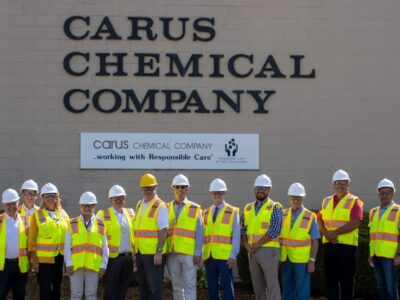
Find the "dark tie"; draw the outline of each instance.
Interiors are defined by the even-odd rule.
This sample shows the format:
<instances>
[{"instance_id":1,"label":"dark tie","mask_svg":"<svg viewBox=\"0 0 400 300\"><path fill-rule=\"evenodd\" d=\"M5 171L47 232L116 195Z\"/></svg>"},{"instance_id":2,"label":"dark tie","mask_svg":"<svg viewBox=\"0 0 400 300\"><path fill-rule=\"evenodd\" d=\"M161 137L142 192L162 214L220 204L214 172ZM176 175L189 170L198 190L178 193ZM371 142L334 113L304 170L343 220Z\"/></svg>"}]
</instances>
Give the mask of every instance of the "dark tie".
<instances>
[{"instance_id":1,"label":"dark tie","mask_svg":"<svg viewBox=\"0 0 400 300\"><path fill-rule=\"evenodd\" d=\"M215 206L214 212L213 215L213 222L215 223L216 218L218 213L218 206Z\"/></svg>"}]
</instances>

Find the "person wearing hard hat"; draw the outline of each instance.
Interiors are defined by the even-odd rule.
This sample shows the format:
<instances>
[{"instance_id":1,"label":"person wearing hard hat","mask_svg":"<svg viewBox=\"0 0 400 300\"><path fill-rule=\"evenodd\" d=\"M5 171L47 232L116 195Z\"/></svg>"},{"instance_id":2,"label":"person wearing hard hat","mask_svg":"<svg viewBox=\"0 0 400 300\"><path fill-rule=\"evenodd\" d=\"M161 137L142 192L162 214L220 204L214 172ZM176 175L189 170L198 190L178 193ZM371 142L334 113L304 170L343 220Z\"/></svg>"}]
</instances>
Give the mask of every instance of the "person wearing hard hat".
<instances>
[{"instance_id":1,"label":"person wearing hard hat","mask_svg":"<svg viewBox=\"0 0 400 300\"><path fill-rule=\"evenodd\" d=\"M123 187L118 185L113 185L109 190L108 197L111 207L101 210L97 213L97 217L104 222L108 240L109 258L107 267L104 278L105 285L104 292L104 300L125 299L127 291L131 283L133 272L133 229L132 225L134 217L134 212L132 208L125 208L127 195Z\"/></svg>"},{"instance_id":2,"label":"person wearing hard hat","mask_svg":"<svg viewBox=\"0 0 400 300\"><path fill-rule=\"evenodd\" d=\"M166 204L169 211L169 226L167 238L167 268L170 275L173 289L173 295L175 300L192 300L196 299L197 272L197 267L201 262L203 239L203 228L201 206L187 199L187 193L190 186L188 178L184 174L179 174L173 178L171 187L174 194L174 200Z\"/></svg>"},{"instance_id":3,"label":"person wearing hard hat","mask_svg":"<svg viewBox=\"0 0 400 300\"><path fill-rule=\"evenodd\" d=\"M20 189L21 193L22 203L18 207L18 211L20 215L24 217L26 216L28 220L28 225L31 219L31 218L36 210L39 210L39 206L35 204L39 190L37 183L34 180L30 179L25 181L24 181ZM28 282L27 287L28 299L35 299L39 298L39 289L36 277L34 273L30 272L28 276Z\"/></svg>"},{"instance_id":4,"label":"person wearing hard hat","mask_svg":"<svg viewBox=\"0 0 400 300\"><path fill-rule=\"evenodd\" d=\"M13 299L24 299L25 297L29 265L27 246L28 240L27 232L28 226L28 222L26 217L21 217L18 211L18 203L19 197L17 192L12 189L6 189L2 195L2 202L4 206L5 212L0 215L0 299L6 299L9 289L12 287Z\"/></svg>"},{"instance_id":5,"label":"person wearing hard hat","mask_svg":"<svg viewBox=\"0 0 400 300\"><path fill-rule=\"evenodd\" d=\"M257 300L266 299L278 300L281 299L278 272L280 249L279 236L281 232L282 228L283 213L281 204L269 198L269 194L272 188L272 183L270 178L266 174L262 174L255 179L254 188L256 201L246 204L241 220L241 230L242 242L249 255L249 265L253 286Z\"/></svg>"},{"instance_id":6,"label":"person wearing hard hat","mask_svg":"<svg viewBox=\"0 0 400 300\"><path fill-rule=\"evenodd\" d=\"M37 273L39 288L40 299L60 299L60 290L63 271L65 234L67 229L68 216L61 206L61 199L57 187L51 183L47 183L42 186L40 194L41 198L40 210L35 212L31 220L29 227L29 233L28 248L32 264L33 272Z\"/></svg>"},{"instance_id":7,"label":"person wearing hard hat","mask_svg":"<svg viewBox=\"0 0 400 300\"><path fill-rule=\"evenodd\" d=\"M164 202L157 196L157 180L155 176L151 174L144 174L140 179L140 186L143 198L137 202L136 211L136 216L134 221L135 243L136 262L138 273L139 288L140 294L140 298L144 300L158 300L163 298L162 292L164 273L165 257L162 255L166 253L166 239L168 227L168 209Z\"/></svg>"},{"instance_id":8,"label":"person wearing hard hat","mask_svg":"<svg viewBox=\"0 0 400 300\"><path fill-rule=\"evenodd\" d=\"M97 293L98 281L105 273L109 255L105 226L102 220L96 218L94 213L97 202L96 196L89 191L82 194L79 201L81 211L81 215L70 220L68 226L68 230L66 234L64 250L64 256L66 267L66 273L70 276L71 292L71 300L81 300L84 294L86 300L97 300Z\"/></svg>"},{"instance_id":9,"label":"person wearing hard hat","mask_svg":"<svg viewBox=\"0 0 400 300\"><path fill-rule=\"evenodd\" d=\"M356 268L356 261L358 241L358 229L363 218L363 202L356 196L349 192L349 188L350 178L347 172L343 170L337 170L334 174L332 180L334 194L323 199L321 208L317 216L319 230L323 238L324 264L326 293L328 299L354 299L354 279Z\"/></svg>"},{"instance_id":10,"label":"person wearing hard hat","mask_svg":"<svg viewBox=\"0 0 400 300\"><path fill-rule=\"evenodd\" d=\"M210 183L209 191L212 199L213 205L205 210L203 218L204 228L204 242L203 257L206 273L208 288L208 297L212 300L219 300L219 284L222 288L223 300L230 300L234 298L234 293L232 269L236 264L237 256L240 250L240 231L239 208L232 206L225 201L227 193L227 187L225 182L221 179L217 178Z\"/></svg>"},{"instance_id":11,"label":"person wearing hard hat","mask_svg":"<svg viewBox=\"0 0 400 300\"><path fill-rule=\"evenodd\" d=\"M400 233L400 206L394 203L393 198L395 191L395 186L391 180L385 178L378 183L377 192L380 202L380 206L371 209L369 216L370 238L369 249L370 247L369 263L374 269L379 299L392 300L398 299L398 289L397 270L400 263L400 245L399 241Z\"/></svg>"},{"instance_id":12,"label":"person wearing hard hat","mask_svg":"<svg viewBox=\"0 0 400 300\"><path fill-rule=\"evenodd\" d=\"M318 248L318 240L321 237L319 232L315 214L304 207L304 200L306 195L304 186L299 183L293 183L289 188L288 192L290 208L284 210L283 215L283 228L280 236L281 252L280 261L281 261L283 300L306 300L310 299L310 273L315 272L315 264Z\"/></svg>"}]
</instances>

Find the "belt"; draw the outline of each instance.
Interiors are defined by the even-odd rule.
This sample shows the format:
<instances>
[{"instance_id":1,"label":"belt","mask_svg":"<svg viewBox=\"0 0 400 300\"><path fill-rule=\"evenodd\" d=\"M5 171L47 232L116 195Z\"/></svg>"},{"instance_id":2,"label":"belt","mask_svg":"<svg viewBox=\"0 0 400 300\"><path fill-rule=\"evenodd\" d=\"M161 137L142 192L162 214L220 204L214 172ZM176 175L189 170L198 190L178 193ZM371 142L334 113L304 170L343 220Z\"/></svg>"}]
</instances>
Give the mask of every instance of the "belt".
<instances>
[{"instance_id":1,"label":"belt","mask_svg":"<svg viewBox=\"0 0 400 300\"><path fill-rule=\"evenodd\" d=\"M125 252L123 253L119 253L117 257L132 256L132 252Z\"/></svg>"},{"instance_id":2,"label":"belt","mask_svg":"<svg viewBox=\"0 0 400 300\"><path fill-rule=\"evenodd\" d=\"M18 258L6 258L5 261L8 262L18 262Z\"/></svg>"}]
</instances>

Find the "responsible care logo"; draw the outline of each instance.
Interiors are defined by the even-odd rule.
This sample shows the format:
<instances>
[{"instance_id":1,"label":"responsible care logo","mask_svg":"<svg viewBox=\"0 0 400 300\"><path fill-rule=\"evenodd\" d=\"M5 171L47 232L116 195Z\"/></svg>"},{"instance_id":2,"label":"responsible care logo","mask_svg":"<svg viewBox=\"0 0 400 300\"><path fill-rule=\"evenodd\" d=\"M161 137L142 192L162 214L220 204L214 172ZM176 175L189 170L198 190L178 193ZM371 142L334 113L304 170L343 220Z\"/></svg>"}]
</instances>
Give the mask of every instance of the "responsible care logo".
<instances>
[{"instance_id":1,"label":"responsible care logo","mask_svg":"<svg viewBox=\"0 0 400 300\"><path fill-rule=\"evenodd\" d=\"M239 145L236 143L234 138L233 138L229 140L227 144L225 144L225 152L226 152L228 157L235 157L239 149Z\"/></svg>"}]
</instances>

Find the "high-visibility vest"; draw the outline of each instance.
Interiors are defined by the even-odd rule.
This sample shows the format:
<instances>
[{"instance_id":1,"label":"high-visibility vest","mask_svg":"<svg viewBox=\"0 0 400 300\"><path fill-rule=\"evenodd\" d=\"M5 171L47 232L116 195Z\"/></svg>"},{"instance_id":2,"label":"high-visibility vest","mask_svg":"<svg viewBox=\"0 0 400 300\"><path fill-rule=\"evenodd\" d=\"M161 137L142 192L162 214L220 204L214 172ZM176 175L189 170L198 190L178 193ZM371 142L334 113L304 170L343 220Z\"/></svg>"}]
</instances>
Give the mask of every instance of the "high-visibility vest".
<instances>
[{"instance_id":1,"label":"high-visibility vest","mask_svg":"<svg viewBox=\"0 0 400 300\"><path fill-rule=\"evenodd\" d=\"M102 220L96 218L89 231L87 231L85 224L79 216L70 220L69 225L69 229L71 236L71 256L72 266L74 271L80 268L88 269L97 272L99 272L101 266L103 253L103 242L105 231L105 226Z\"/></svg>"},{"instance_id":2,"label":"high-visibility vest","mask_svg":"<svg viewBox=\"0 0 400 300\"><path fill-rule=\"evenodd\" d=\"M363 207L363 203L357 196L347 193L337 204L334 209L334 202L333 197L335 196L330 196L323 199L321 211L320 210L325 227L329 231L333 231L343 226L348 223L351 219L350 218L351 211L357 200ZM349 245L358 246L358 228L350 232L343 234L337 235L337 239L339 244L344 244ZM328 242L324 235L323 238L323 242L324 244Z\"/></svg>"},{"instance_id":3,"label":"high-visibility vest","mask_svg":"<svg viewBox=\"0 0 400 300\"><path fill-rule=\"evenodd\" d=\"M28 252L27 245L28 247L28 221L27 217L22 217L18 214L17 219L18 217L18 229L19 233L18 248L18 263L20 272L24 273L28 272L29 267ZM6 223L6 217L5 213L0 215L0 271L4 270L6 255L6 244L7 240Z\"/></svg>"},{"instance_id":4,"label":"high-visibility vest","mask_svg":"<svg viewBox=\"0 0 400 300\"><path fill-rule=\"evenodd\" d=\"M174 252L189 255L194 255L195 251L195 242L197 223L198 218L201 211L201 207L197 204L190 201L184 204L178 217L176 217L174 209L174 201L167 203L167 205L169 212L169 225L167 239L167 252L169 253Z\"/></svg>"},{"instance_id":5,"label":"high-visibility vest","mask_svg":"<svg viewBox=\"0 0 400 300\"><path fill-rule=\"evenodd\" d=\"M165 207L165 203L160 199L156 198L152 199L142 214L142 200L138 201L136 209L136 216L134 222L134 230L135 252L136 253L140 252L142 254L156 254L157 250L159 230L157 224L157 218L159 211L161 207ZM166 243L164 243L162 253L166 253Z\"/></svg>"},{"instance_id":6,"label":"high-visibility vest","mask_svg":"<svg viewBox=\"0 0 400 300\"><path fill-rule=\"evenodd\" d=\"M293 263L308 263L311 253L311 248L312 242L311 237L309 232L313 221L317 217L314 213L304 208L300 213L294 223L291 229L292 208L284 209L283 218L283 226L280 238L281 249L281 253L280 260L283 262L289 258L289 261Z\"/></svg>"},{"instance_id":7,"label":"high-visibility vest","mask_svg":"<svg viewBox=\"0 0 400 300\"><path fill-rule=\"evenodd\" d=\"M207 208L204 212L203 220L204 224L204 237L203 260L210 258L218 259L223 260L228 260L232 251L233 226L234 216L235 214L239 214L239 208L232 206L226 203L218 214L216 219L213 223L213 218L212 207Z\"/></svg>"},{"instance_id":8,"label":"high-visibility vest","mask_svg":"<svg viewBox=\"0 0 400 300\"><path fill-rule=\"evenodd\" d=\"M400 232L398 228L399 224L400 210L400 206L393 203L386 210L383 214L379 220L380 211L380 207L373 208L370 212L369 220L370 234L370 241L369 245L370 251L370 256L375 256L388 258L392 259L396 256L399 242L398 241Z\"/></svg>"},{"instance_id":9,"label":"high-visibility vest","mask_svg":"<svg viewBox=\"0 0 400 300\"><path fill-rule=\"evenodd\" d=\"M109 257L113 258L117 257L120 251L121 235L122 237L121 227L119 223L113 208L109 207L109 208L104 210L100 210L98 213L103 221L105 225L108 244L109 253ZM127 221L129 229L130 241L130 252L133 252L133 243L134 243L132 222L135 216L133 209L129 208L123 208L123 213Z\"/></svg>"},{"instance_id":10,"label":"high-visibility vest","mask_svg":"<svg viewBox=\"0 0 400 300\"><path fill-rule=\"evenodd\" d=\"M54 257L59 254L64 255L64 244L67 227L68 218L65 212L56 210L55 213L58 219L57 223L54 219L52 219L46 209L40 209L33 214L35 218L38 226L38 232L36 240L36 255L39 257Z\"/></svg>"},{"instance_id":11,"label":"high-visibility vest","mask_svg":"<svg viewBox=\"0 0 400 300\"><path fill-rule=\"evenodd\" d=\"M257 215L255 213L255 203L249 203L245 206L244 213L245 226L248 228L246 232L248 239L248 243L253 244L266 235L270 227L271 222L271 218L274 207L277 205L282 208L281 204L270 199L268 199L261 207ZM279 237L277 237L263 244L262 247L267 247L280 248Z\"/></svg>"}]
</instances>

